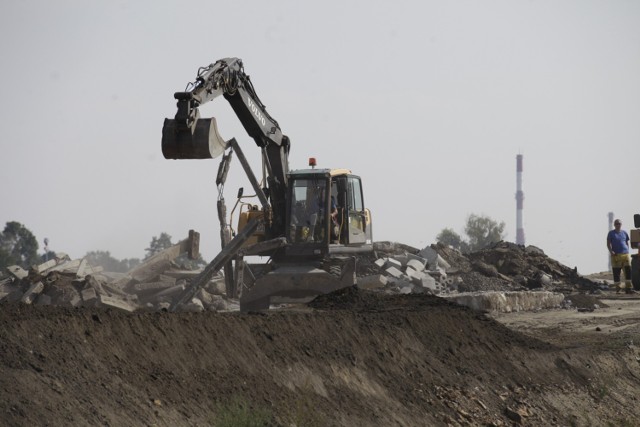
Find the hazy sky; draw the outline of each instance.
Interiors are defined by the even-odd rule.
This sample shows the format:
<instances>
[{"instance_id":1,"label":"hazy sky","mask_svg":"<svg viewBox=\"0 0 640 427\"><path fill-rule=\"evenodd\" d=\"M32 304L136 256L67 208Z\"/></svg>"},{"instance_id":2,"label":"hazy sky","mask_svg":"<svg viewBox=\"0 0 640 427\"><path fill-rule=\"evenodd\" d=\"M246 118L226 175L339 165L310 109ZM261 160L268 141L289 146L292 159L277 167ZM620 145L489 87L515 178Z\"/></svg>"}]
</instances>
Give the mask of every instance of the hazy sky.
<instances>
[{"instance_id":1,"label":"hazy sky","mask_svg":"<svg viewBox=\"0 0 640 427\"><path fill-rule=\"evenodd\" d=\"M440 230L448 226L461 233L469 213L483 214L506 223L507 240L516 240L516 154L524 154L524 223L527 243L541 247L548 255L585 274L607 269L607 213L613 211L627 230L640 207L640 2L635 0L465 1L189 1L7 1L0 2L0 55L2 63L0 86L0 225L17 220L31 230L41 243L48 236L50 249L77 258L92 250L107 250L117 258L143 257L152 237L166 231L178 242L193 228L201 233L202 254L209 261L220 249L215 180L219 160L164 160L160 145L163 120L176 114L174 94L195 78L198 68L225 57L241 57L261 99L291 141L291 168L306 168L308 157L316 157L320 167L346 167L362 177L366 204L372 210L374 239L398 241L421 248L432 243ZM222 97L202 108L204 115L216 115L223 138L236 137L258 173L259 151ZM238 162L233 164L225 190L230 211L239 186L251 188Z\"/></svg>"}]
</instances>

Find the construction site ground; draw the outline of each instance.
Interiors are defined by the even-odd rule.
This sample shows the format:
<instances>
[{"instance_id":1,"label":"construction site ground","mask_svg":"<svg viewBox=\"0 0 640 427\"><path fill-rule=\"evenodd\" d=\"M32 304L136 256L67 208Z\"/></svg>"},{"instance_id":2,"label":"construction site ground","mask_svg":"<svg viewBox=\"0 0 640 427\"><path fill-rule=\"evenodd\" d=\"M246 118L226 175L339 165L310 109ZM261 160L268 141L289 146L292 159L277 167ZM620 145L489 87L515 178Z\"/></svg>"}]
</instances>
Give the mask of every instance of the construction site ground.
<instances>
[{"instance_id":1,"label":"construction site ground","mask_svg":"<svg viewBox=\"0 0 640 427\"><path fill-rule=\"evenodd\" d=\"M640 298L607 292L598 296L574 294L571 308L509 313L481 313L428 294L389 295L350 288L317 298L311 304L261 313L217 312L128 312L106 308L44 306L15 303L0 303L0 424L15 426L51 425L168 426L243 425L312 426L437 426L441 425L622 426L640 425Z\"/></svg>"}]
</instances>

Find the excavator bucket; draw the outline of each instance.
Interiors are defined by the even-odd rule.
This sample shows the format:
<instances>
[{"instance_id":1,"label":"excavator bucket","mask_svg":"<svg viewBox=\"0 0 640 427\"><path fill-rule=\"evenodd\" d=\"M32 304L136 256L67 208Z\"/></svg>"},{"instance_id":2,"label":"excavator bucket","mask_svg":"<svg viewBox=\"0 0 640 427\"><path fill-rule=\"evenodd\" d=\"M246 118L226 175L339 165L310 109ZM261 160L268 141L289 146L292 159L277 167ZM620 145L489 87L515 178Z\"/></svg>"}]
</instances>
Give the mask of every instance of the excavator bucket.
<instances>
[{"instance_id":1,"label":"excavator bucket","mask_svg":"<svg viewBox=\"0 0 640 427\"><path fill-rule=\"evenodd\" d=\"M197 120L195 126L191 129L178 125L175 119L165 119L162 134L162 150L163 154L166 159L202 159L215 158L221 155L228 145L219 134L217 128L216 119L212 117L207 119L201 118Z\"/></svg>"}]
</instances>

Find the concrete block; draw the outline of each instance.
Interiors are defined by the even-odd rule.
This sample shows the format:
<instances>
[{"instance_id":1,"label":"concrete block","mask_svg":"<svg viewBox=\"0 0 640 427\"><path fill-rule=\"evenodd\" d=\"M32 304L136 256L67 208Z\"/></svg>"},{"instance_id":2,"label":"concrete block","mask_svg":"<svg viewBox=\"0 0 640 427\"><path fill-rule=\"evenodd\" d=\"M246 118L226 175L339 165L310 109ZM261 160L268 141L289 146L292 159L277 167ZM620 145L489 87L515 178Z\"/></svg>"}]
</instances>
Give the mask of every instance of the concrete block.
<instances>
[{"instance_id":1,"label":"concrete block","mask_svg":"<svg viewBox=\"0 0 640 427\"><path fill-rule=\"evenodd\" d=\"M467 306L475 310L482 311L511 312L528 311L551 308L558 308L564 299L564 295L560 293L546 292L548 291L538 292L526 291L524 292L482 292L459 294L444 297L462 305Z\"/></svg>"},{"instance_id":2,"label":"concrete block","mask_svg":"<svg viewBox=\"0 0 640 427\"><path fill-rule=\"evenodd\" d=\"M28 272L17 265L12 265L14 266L8 266L6 270L14 277L19 280L20 280L27 277L28 276Z\"/></svg>"},{"instance_id":3,"label":"concrete block","mask_svg":"<svg viewBox=\"0 0 640 427\"><path fill-rule=\"evenodd\" d=\"M438 287L435 279L430 275L426 274L421 280L421 284L423 288L428 289L432 291L437 291Z\"/></svg>"},{"instance_id":4,"label":"concrete block","mask_svg":"<svg viewBox=\"0 0 640 427\"><path fill-rule=\"evenodd\" d=\"M204 289L200 289L196 294L196 297L202 302L204 306L207 306L213 303L215 296Z\"/></svg>"},{"instance_id":5,"label":"concrete block","mask_svg":"<svg viewBox=\"0 0 640 427\"><path fill-rule=\"evenodd\" d=\"M89 287L81 291L81 295L84 305L90 306L94 305L97 301L98 296L95 289L93 287Z\"/></svg>"},{"instance_id":6,"label":"concrete block","mask_svg":"<svg viewBox=\"0 0 640 427\"><path fill-rule=\"evenodd\" d=\"M419 261L413 260L409 260L406 267L408 269L410 268L414 270L415 271L423 271L425 270L425 266L421 263Z\"/></svg>"},{"instance_id":7,"label":"concrete block","mask_svg":"<svg viewBox=\"0 0 640 427\"><path fill-rule=\"evenodd\" d=\"M74 292L71 297L70 301L69 302L71 306L75 307L81 304L82 303L82 299L80 295L76 292Z\"/></svg>"},{"instance_id":8,"label":"concrete block","mask_svg":"<svg viewBox=\"0 0 640 427\"><path fill-rule=\"evenodd\" d=\"M175 286L175 279L172 279L172 281L164 281L144 283L135 284L132 288L133 292L140 294L144 293L145 294L151 293L155 293Z\"/></svg>"},{"instance_id":9,"label":"concrete block","mask_svg":"<svg viewBox=\"0 0 640 427\"><path fill-rule=\"evenodd\" d=\"M158 277L158 281L160 282L169 283L173 285L175 285L177 279L174 277L168 275L162 274L161 273Z\"/></svg>"},{"instance_id":10,"label":"concrete block","mask_svg":"<svg viewBox=\"0 0 640 427\"><path fill-rule=\"evenodd\" d=\"M396 260L394 261L400 262L401 266L403 267L407 265L408 257L407 255L394 255L391 259Z\"/></svg>"},{"instance_id":11,"label":"concrete block","mask_svg":"<svg viewBox=\"0 0 640 427\"><path fill-rule=\"evenodd\" d=\"M82 261L78 259L74 260L63 261L59 263L53 267L49 268L49 272L56 271L66 273L70 273L77 274L78 269Z\"/></svg>"},{"instance_id":12,"label":"concrete block","mask_svg":"<svg viewBox=\"0 0 640 427\"><path fill-rule=\"evenodd\" d=\"M397 260L393 258L386 258L385 262L385 266L387 269L392 267L398 269L398 270L402 269L402 262Z\"/></svg>"},{"instance_id":13,"label":"concrete block","mask_svg":"<svg viewBox=\"0 0 640 427\"><path fill-rule=\"evenodd\" d=\"M398 268L391 266L386 269L385 272L392 277L399 279L400 278L404 275L403 274Z\"/></svg>"},{"instance_id":14,"label":"concrete block","mask_svg":"<svg viewBox=\"0 0 640 427\"><path fill-rule=\"evenodd\" d=\"M21 299L21 303L22 302L26 304L31 304L37 296L44 290L44 284L39 281L30 286L28 290L24 294Z\"/></svg>"},{"instance_id":15,"label":"concrete block","mask_svg":"<svg viewBox=\"0 0 640 427\"><path fill-rule=\"evenodd\" d=\"M99 300L100 304L107 307L114 308L125 311L132 312L137 308L126 301L122 299L110 297L105 295L100 295Z\"/></svg>"},{"instance_id":16,"label":"concrete block","mask_svg":"<svg viewBox=\"0 0 640 427\"><path fill-rule=\"evenodd\" d=\"M428 275L421 271L418 271L408 266L405 271L405 274L410 278L412 282L420 286L422 286L422 279Z\"/></svg>"},{"instance_id":17,"label":"concrete block","mask_svg":"<svg viewBox=\"0 0 640 427\"><path fill-rule=\"evenodd\" d=\"M414 287L413 284L403 281L401 282L400 283L399 290L401 294L409 294L413 292L414 291Z\"/></svg>"},{"instance_id":18,"label":"concrete block","mask_svg":"<svg viewBox=\"0 0 640 427\"><path fill-rule=\"evenodd\" d=\"M552 277L550 275L543 273L540 277L540 282L545 286L551 286L553 281Z\"/></svg>"},{"instance_id":19,"label":"concrete block","mask_svg":"<svg viewBox=\"0 0 640 427\"><path fill-rule=\"evenodd\" d=\"M380 258L373 263L377 266L382 269L385 265L386 261L384 260L386 259Z\"/></svg>"},{"instance_id":20,"label":"concrete block","mask_svg":"<svg viewBox=\"0 0 640 427\"><path fill-rule=\"evenodd\" d=\"M437 257L437 265L445 270L450 269L451 267L451 265L439 255Z\"/></svg>"},{"instance_id":21,"label":"concrete block","mask_svg":"<svg viewBox=\"0 0 640 427\"><path fill-rule=\"evenodd\" d=\"M76 272L76 277L78 278L82 278L86 276L86 272L85 271L88 265L86 258L84 258L81 260Z\"/></svg>"},{"instance_id":22,"label":"concrete block","mask_svg":"<svg viewBox=\"0 0 640 427\"><path fill-rule=\"evenodd\" d=\"M227 304L225 300L222 296L218 295L208 294L210 293L200 290L197 295L202 302L206 310L215 311L227 311Z\"/></svg>"},{"instance_id":23,"label":"concrete block","mask_svg":"<svg viewBox=\"0 0 640 427\"><path fill-rule=\"evenodd\" d=\"M427 260L424 258L418 255L413 255L415 254L408 253L407 256L409 260L416 260L422 263L424 267L427 263Z\"/></svg>"},{"instance_id":24,"label":"concrete block","mask_svg":"<svg viewBox=\"0 0 640 427\"><path fill-rule=\"evenodd\" d=\"M205 290L210 293L214 295L226 295L226 286L223 278L216 277L208 282L205 286ZM245 269L246 274L248 269ZM245 274L245 278L248 276ZM245 282L246 284L246 279Z\"/></svg>"},{"instance_id":25,"label":"concrete block","mask_svg":"<svg viewBox=\"0 0 640 427\"><path fill-rule=\"evenodd\" d=\"M35 267L35 269L37 273L41 273L56 266L58 263L56 258L49 260Z\"/></svg>"},{"instance_id":26,"label":"concrete block","mask_svg":"<svg viewBox=\"0 0 640 427\"><path fill-rule=\"evenodd\" d=\"M376 289L383 288L387 285L388 281L386 277L380 274L375 275L371 275L357 278L357 284L358 288L363 289Z\"/></svg>"},{"instance_id":27,"label":"concrete block","mask_svg":"<svg viewBox=\"0 0 640 427\"><path fill-rule=\"evenodd\" d=\"M161 291L156 294L156 297L169 297L171 298L179 295L185 290L185 286L183 285L177 285L165 289Z\"/></svg>"},{"instance_id":28,"label":"concrete block","mask_svg":"<svg viewBox=\"0 0 640 427\"><path fill-rule=\"evenodd\" d=\"M429 246L427 246L418 252L418 256L419 256L427 260L428 264L431 266L435 266L438 254L437 253L434 249Z\"/></svg>"},{"instance_id":29,"label":"concrete block","mask_svg":"<svg viewBox=\"0 0 640 427\"><path fill-rule=\"evenodd\" d=\"M421 250L417 255L427 260L428 265L430 269L435 269L436 267L440 267L446 270L452 267L441 257L439 255L436 250L428 246Z\"/></svg>"},{"instance_id":30,"label":"concrete block","mask_svg":"<svg viewBox=\"0 0 640 427\"><path fill-rule=\"evenodd\" d=\"M204 307L203 302L199 299L194 297L191 301L179 307L180 312L181 311L190 312L200 312L204 311Z\"/></svg>"}]
</instances>

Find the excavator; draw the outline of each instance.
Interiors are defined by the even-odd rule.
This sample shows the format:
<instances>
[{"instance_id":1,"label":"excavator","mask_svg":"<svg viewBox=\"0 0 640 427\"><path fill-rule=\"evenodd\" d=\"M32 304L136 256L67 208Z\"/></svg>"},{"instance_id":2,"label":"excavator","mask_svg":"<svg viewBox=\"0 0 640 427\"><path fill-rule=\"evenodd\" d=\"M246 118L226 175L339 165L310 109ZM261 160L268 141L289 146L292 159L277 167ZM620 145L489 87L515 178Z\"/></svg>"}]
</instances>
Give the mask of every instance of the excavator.
<instances>
[{"instance_id":1,"label":"excavator","mask_svg":"<svg viewBox=\"0 0 640 427\"><path fill-rule=\"evenodd\" d=\"M289 171L290 138L283 134L277 121L270 115L257 95L249 76L245 73L242 60L238 58L224 58L199 69L194 82L189 83L184 92L176 92L177 111L173 119L165 119L162 132L162 152L166 159L211 159L221 157L216 178L219 193L217 206L222 249L200 275L192 281L171 309L189 301L217 271L223 270L227 296L239 298L241 311L267 310L271 304L308 301L317 296L356 284L356 258L360 254L373 252L371 212L364 205L362 179L347 169L319 169L314 158L309 158L309 168ZM250 166L240 145L234 137L225 141L220 135L215 117L200 118L199 107L221 96L228 102L249 136L261 151L262 175L260 182ZM234 229L231 218L227 219L227 207L222 193L233 155L238 158L255 194L246 197L243 187L239 189L231 217L238 211L238 225ZM248 262L257 258L267 262ZM257 203L247 202L251 198L257 199Z\"/></svg>"}]
</instances>

